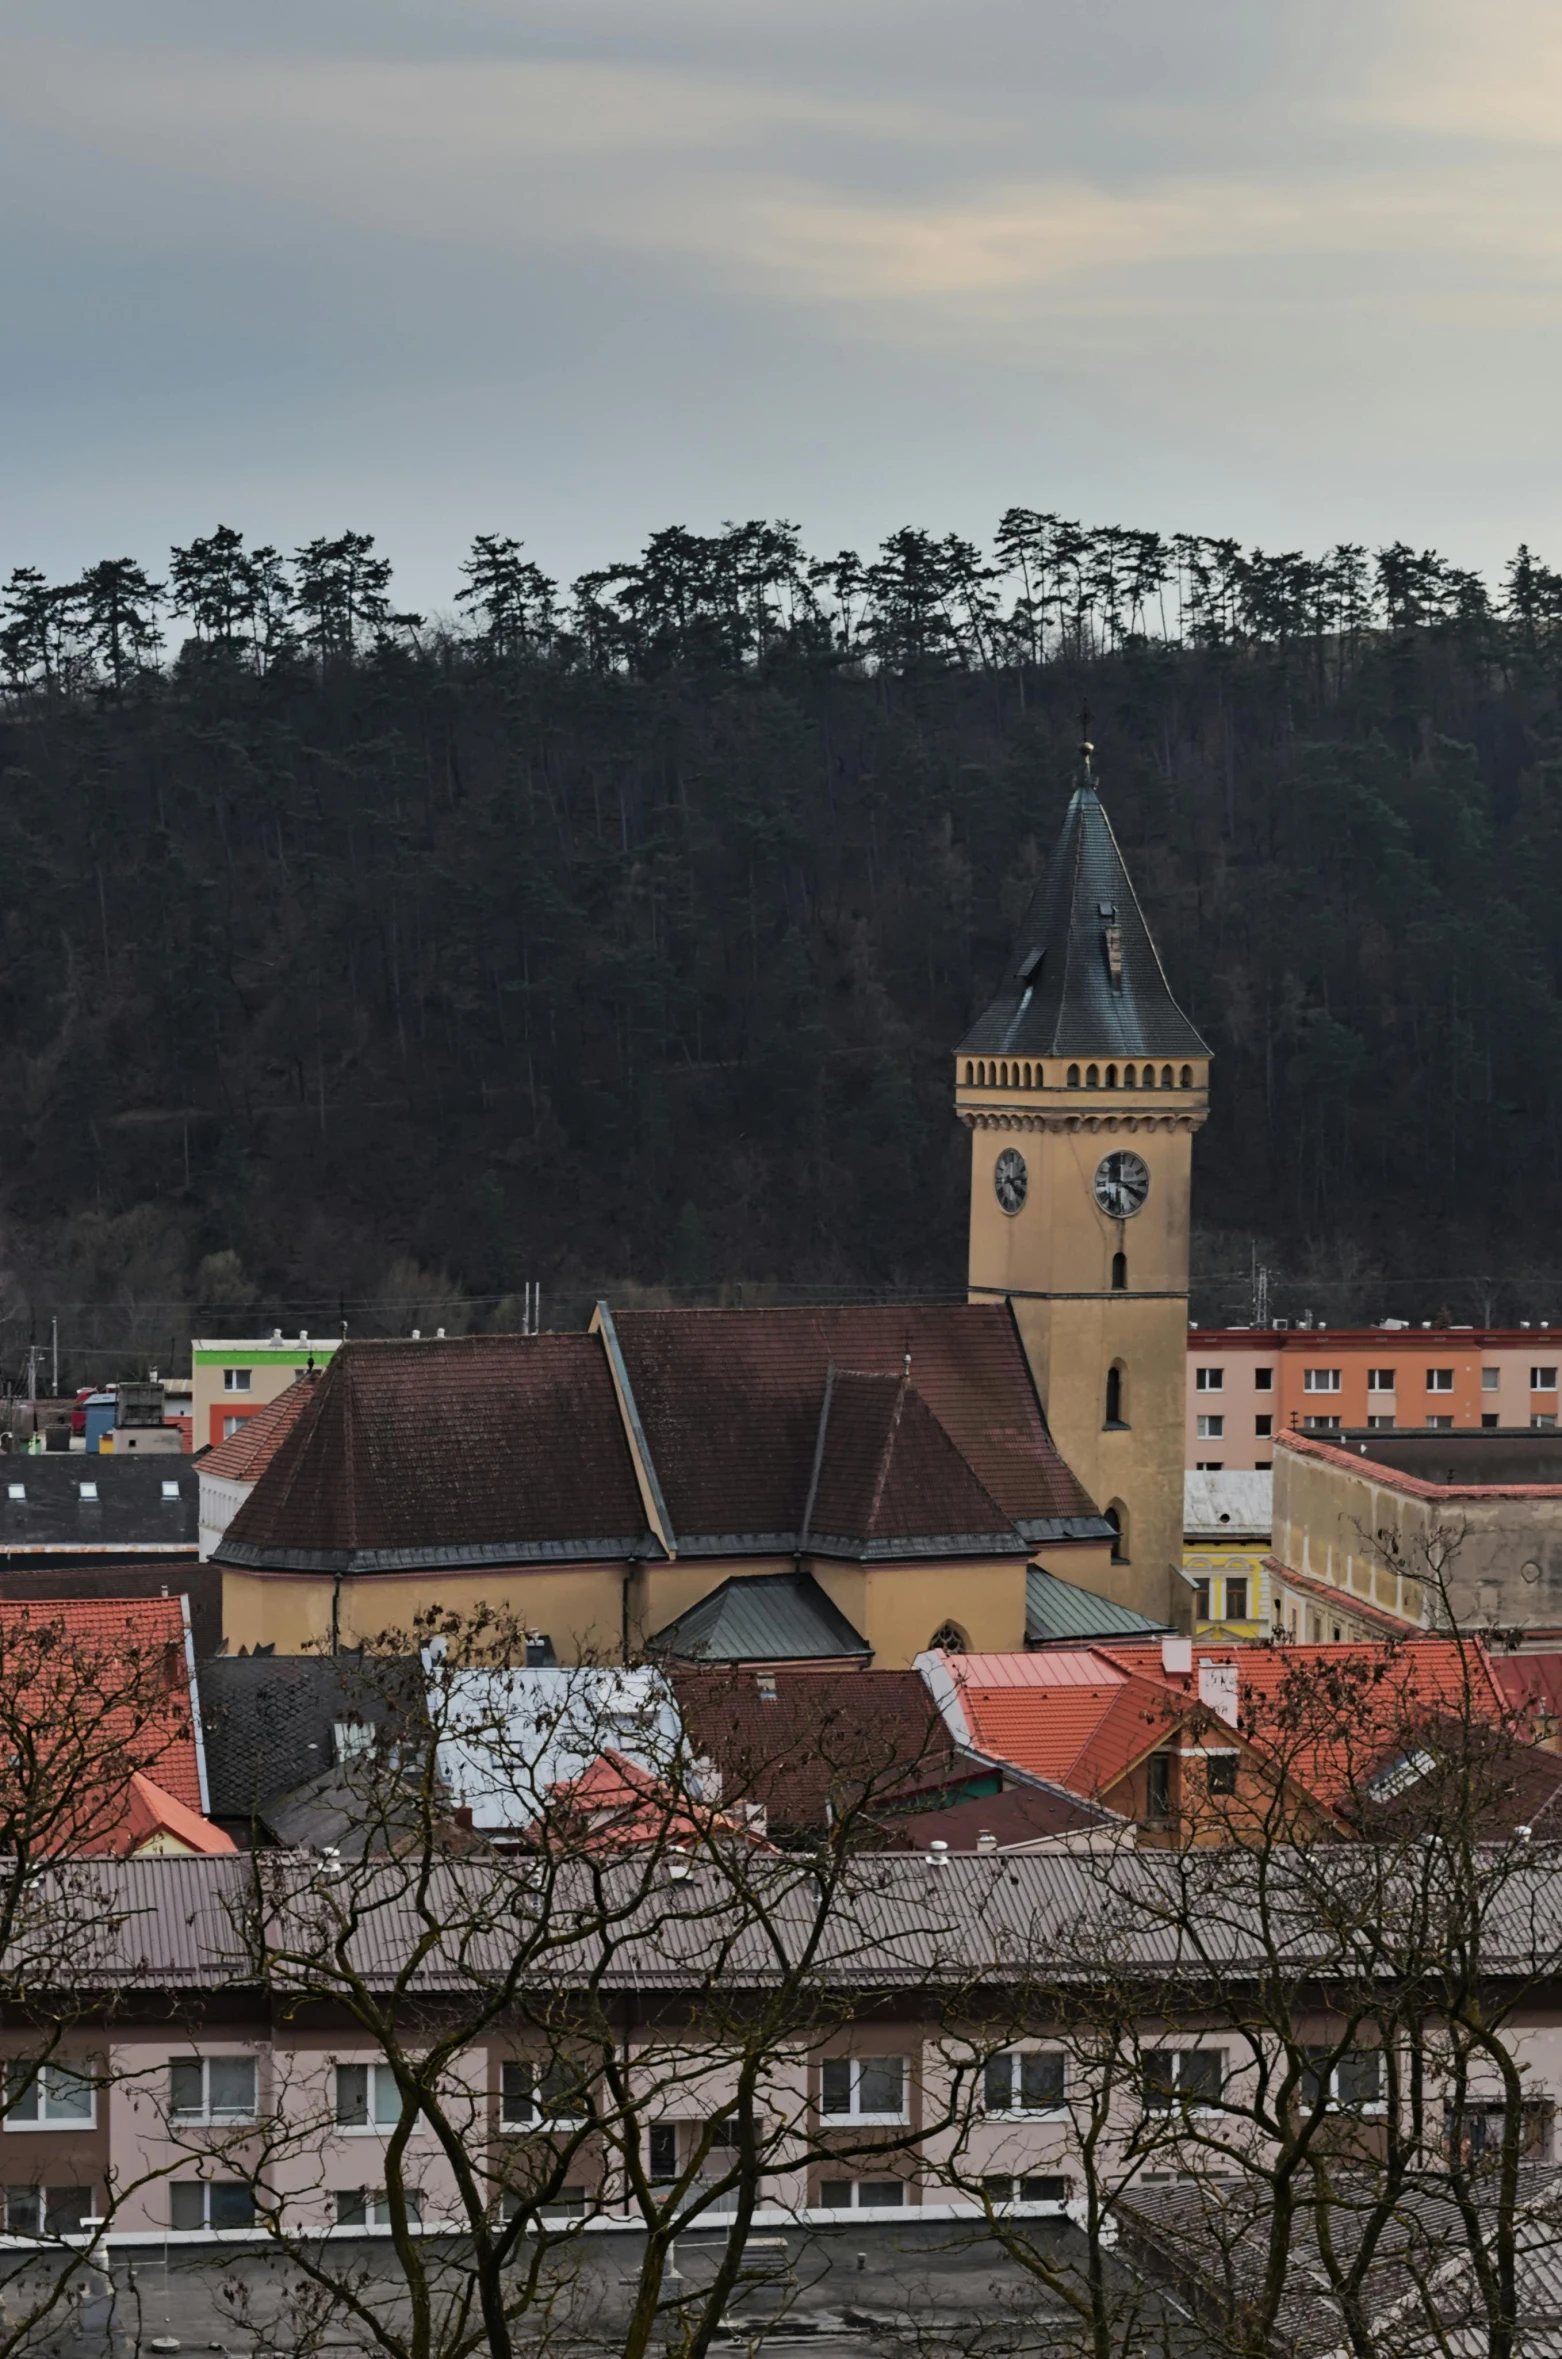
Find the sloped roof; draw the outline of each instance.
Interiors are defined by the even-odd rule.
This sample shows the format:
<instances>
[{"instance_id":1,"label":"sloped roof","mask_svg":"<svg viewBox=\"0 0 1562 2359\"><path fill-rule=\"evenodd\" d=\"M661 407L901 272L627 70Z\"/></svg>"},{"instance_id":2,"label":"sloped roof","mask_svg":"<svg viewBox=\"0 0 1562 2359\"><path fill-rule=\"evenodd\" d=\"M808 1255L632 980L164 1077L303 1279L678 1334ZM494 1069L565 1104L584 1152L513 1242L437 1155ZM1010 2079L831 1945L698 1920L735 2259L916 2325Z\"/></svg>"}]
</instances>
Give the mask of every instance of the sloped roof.
<instances>
[{"instance_id":1,"label":"sloped roof","mask_svg":"<svg viewBox=\"0 0 1562 2359\"><path fill-rule=\"evenodd\" d=\"M1205 1056L1207 1046L1174 999L1105 810L1091 782L1075 790L1051 861L1016 937L1012 959L999 991L962 1043L961 1052L1036 1055ZM1106 928L1115 924L1120 937L1121 979L1115 983L1107 965Z\"/></svg>"},{"instance_id":2,"label":"sloped roof","mask_svg":"<svg viewBox=\"0 0 1562 2359\"><path fill-rule=\"evenodd\" d=\"M290 1432L309 1401L317 1373L312 1370L259 1410L237 1421L234 1432L202 1454L198 1462L200 1475L238 1481L254 1481L271 1462L284 1437Z\"/></svg>"},{"instance_id":3,"label":"sloped roof","mask_svg":"<svg viewBox=\"0 0 1562 2359\"><path fill-rule=\"evenodd\" d=\"M1028 1544L1003 1514L905 1375L863 1374L831 1368L827 1373L803 1536L810 1550L835 1556L901 1555L910 1547L936 1540L948 1553L965 1546L985 1552L1025 1554Z\"/></svg>"},{"instance_id":4,"label":"sloped roof","mask_svg":"<svg viewBox=\"0 0 1562 2359\"><path fill-rule=\"evenodd\" d=\"M124 1828L138 1806L132 1801L136 1774L150 1777L175 1803L199 1816L202 1810L201 1765L191 1696L183 1599L167 1597L0 1602L0 1672L15 1711L23 1711L35 1725L37 1770L42 1793L54 1796L53 1848L93 1852L122 1846Z\"/></svg>"},{"instance_id":5,"label":"sloped roof","mask_svg":"<svg viewBox=\"0 0 1562 2359\"><path fill-rule=\"evenodd\" d=\"M577 1332L346 1343L335 1352L293 1425L212 1553L219 1562L255 1569L375 1572L415 1566L520 1565L655 1554L606 1360L597 1338Z\"/></svg>"},{"instance_id":6,"label":"sloped roof","mask_svg":"<svg viewBox=\"0 0 1562 2359\"><path fill-rule=\"evenodd\" d=\"M1199 1665L1236 1666L1238 1728L1255 1746L1284 1761L1288 1774L1309 1792L1332 1806L1418 1728L1450 1716L1499 1723L1505 1704L1486 1651L1479 1641L1410 1636L1380 1643L1266 1645L1195 1640L1190 1673L1166 1673L1159 1648L1118 1642L1096 1649L1100 1661L1137 1676L1148 1675L1186 1706L1197 1701Z\"/></svg>"},{"instance_id":7,"label":"sloped roof","mask_svg":"<svg viewBox=\"0 0 1562 2359\"><path fill-rule=\"evenodd\" d=\"M1256 1470L1190 1470L1184 1473L1184 1536L1205 1543L1234 1543L1245 1535L1267 1539L1272 1529L1273 1473L1268 1468Z\"/></svg>"},{"instance_id":8,"label":"sloped roof","mask_svg":"<svg viewBox=\"0 0 1562 2359\"><path fill-rule=\"evenodd\" d=\"M715 1663L785 1663L859 1656L866 1662L873 1651L810 1574L731 1577L649 1641L654 1650L685 1660Z\"/></svg>"},{"instance_id":9,"label":"sloped roof","mask_svg":"<svg viewBox=\"0 0 1562 2359\"><path fill-rule=\"evenodd\" d=\"M218 1819L270 1818L265 1805L336 1767L336 1726L361 1721L390 1732L424 1724L421 1669L416 1660L360 1659L350 1654L331 1657L254 1656L214 1658L201 1667L200 1688L211 1812Z\"/></svg>"},{"instance_id":10,"label":"sloped roof","mask_svg":"<svg viewBox=\"0 0 1562 2359\"><path fill-rule=\"evenodd\" d=\"M976 1751L1090 1798L1108 1791L1155 1742L1187 1716L1189 1701L1092 1647L1035 1653L951 1656L936 1650L917 1658L933 1696L945 1707L958 1742L961 1724Z\"/></svg>"},{"instance_id":11,"label":"sloped roof","mask_svg":"<svg viewBox=\"0 0 1562 2359\"><path fill-rule=\"evenodd\" d=\"M682 1556L727 1552L738 1537L795 1550L809 1494L829 1369L898 1378L907 1375L919 1401L954 1450L937 1443L937 1467L918 1477L907 1460L885 1514L923 1537L990 1532L992 1522L976 1522L980 1488L1026 1542L1107 1535L1108 1528L1051 1440L1008 1304L813 1306L615 1313L617 1337ZM850 1489L852 1460L868 1449L875 1411L865 1390L852 1399L852 1443L831 1466L832 1497ZM913 1412L921 1438L933 1432L919 1410ZM817 1502L811 1529L828 1529Z\"/></svg>"},{"instance_id":12,"label":"sloped roof","mask_svg":"<svg viewBox=\"0 0 1562 2359\"><path fill-rule=\"evenodd\" d=\"M973 1774L956 1750L923 1681L915 1671L777 1670L762 1689L751 1670L673 1662L667 1668L690 1748L719 1771L723 1806L754 1800L767 1806L771 1834L781 1830L817 1832L844 1813L921 1792L941 1793Z\"/></svg>"},{"instance_id":13,"label":"sloped roof","mask_svg":"<svg viewBox=\"0 0 1562 2359\"><path fill-rule=\"evenodd\" d=\"M1033 1566L1027 1572L1026 1599L1026 1644L1033 1646L1135 1636L1158 1637L1173 1626L1154 1622L1130 1608L1099 1596L1041 1567Z\"/></svg>"},{"instance_id":14,"label":"sloped roof","mask_svg":"<svg viewBox=\"0 0 1562 2359\"><path fill-rule=\"evenodd\" d=\"M0 1478L0 1554L19 1561L31 1557L88 1557L105 1553L173 1556L186 1549L193 1555L197 1545L198 1475L195 1461L179 1453L119 1457L64 1451L6 1458ZM171 1483L174 1497L163 1495Z\"/></svg>"},{"instance_id":15,"label":"sloped roof","mask_svg":"<svg viewBox=\"0 0 1562 2359\"><path fill-rule=\"evenodd\" d=\"M168 1838L183 1851L199 1855L231 1853L237 1848L230 1837L206 1818L169 1793L163 1786L140 1771L131 1775L125 1815L108 1848L131 1853L156 1845L160 1838Z\"/></svg>"},{"instance_id":16,"label":"sloped roof","mask_svg":"<svg viewBox=\"0 0 1562 2359\"><path fill-rule=\"evenodd\" d=\"M980 1835L992 1835L999 1852L1025 1849L1050 1839L1124 1827L1117 1815L1054 1786L1013 1785L996 1794L970 1797L944 1807L903 1812L882 1824L886 1848L926 1852L935 1840L945 1843L952 1852L976 1852Z\"/></svg>"}]
</instances>

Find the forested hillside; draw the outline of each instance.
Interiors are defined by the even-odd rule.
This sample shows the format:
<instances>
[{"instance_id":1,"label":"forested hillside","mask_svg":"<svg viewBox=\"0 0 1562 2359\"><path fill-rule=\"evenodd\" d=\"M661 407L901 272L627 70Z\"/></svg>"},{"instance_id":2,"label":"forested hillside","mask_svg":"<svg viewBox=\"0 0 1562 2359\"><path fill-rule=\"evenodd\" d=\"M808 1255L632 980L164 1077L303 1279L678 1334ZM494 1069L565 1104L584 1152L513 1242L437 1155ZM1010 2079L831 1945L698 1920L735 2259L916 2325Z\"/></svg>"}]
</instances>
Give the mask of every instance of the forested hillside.
<instances>
[{"instance_id":1,"label":"forested hillside","mask_svg":"<svg viewBox=\"0 0 1562 2359\"><path fill-rule=\"evenodd\" d=\"M59 1310L68 1344L161 1353L197 1319L384 1326L512 1319L527 1280L562 1317L598 1286L957 1289L962 1275L967 1144L950 1116L950 1051L991 986L1067 800L1086 700L1101 784L1178 993L1215 1048L1214 1116L1195 1153L1202 1313L1247 1316L1251 1252L1275 1270L1273 1308L1324 1315L1562 1315L1551 1271L1562 1206L1562 583L1521 552L1498 590L1408 549L1270 558L1223 543L1094 532L1016 510L989 553L907 531L870 561L810 562L785 526L658 536L637 562L557 591L504 539L478 542L447 621L396 612L388 568L363 534L316 542L287 561L224 530L173 554L162 584L120 559L65 585L19 569L5 594L0 742L0 1356Z\"/></svg>"}]
</instances>

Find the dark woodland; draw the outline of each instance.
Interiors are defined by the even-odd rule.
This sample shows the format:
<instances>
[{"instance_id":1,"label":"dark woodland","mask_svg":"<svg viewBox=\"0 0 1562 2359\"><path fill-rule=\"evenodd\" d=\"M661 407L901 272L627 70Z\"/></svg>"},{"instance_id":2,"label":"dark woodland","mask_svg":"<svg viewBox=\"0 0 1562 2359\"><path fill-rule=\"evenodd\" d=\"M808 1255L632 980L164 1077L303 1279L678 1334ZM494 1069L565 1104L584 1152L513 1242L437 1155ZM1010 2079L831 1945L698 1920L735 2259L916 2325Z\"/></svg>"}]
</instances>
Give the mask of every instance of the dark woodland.
<instances>
[{"instance_id":1,"label":"dark woodland","mask_svg":"<svg viewBox=\"0 0 1562 2359\"><path fill-rule=\"evenodd\" d=\"M1010 512L988 551L906 530L870 559L810 560L786 525L657 534L638 560L559 590L506 538L478 540L448 617L398 612L389 567L366 534L319 540L285 559L225 528L172 554L161 579L114 559L63 585L20 567L0 600L0 1355L7 1373L54 1315L77 1378L181 1352L192 1328L516 1325L525 1285L541 1282L544 1323L574 1321L595 1292L749 1301L961 1286L967 1147L950 1114L951 1050L993 986L1069 795L1086 704L1100 783L1177 993L1215 1049L1214 1114L1196 1149L1197 1314L1249 1319L1258 1264L1275 1312L1339 1319L1562 1317L1554 1248L1562 1204L1562 581L1522 549L1497 587L1408 547L1278 556Z\"/></svg>"}]
</instances>

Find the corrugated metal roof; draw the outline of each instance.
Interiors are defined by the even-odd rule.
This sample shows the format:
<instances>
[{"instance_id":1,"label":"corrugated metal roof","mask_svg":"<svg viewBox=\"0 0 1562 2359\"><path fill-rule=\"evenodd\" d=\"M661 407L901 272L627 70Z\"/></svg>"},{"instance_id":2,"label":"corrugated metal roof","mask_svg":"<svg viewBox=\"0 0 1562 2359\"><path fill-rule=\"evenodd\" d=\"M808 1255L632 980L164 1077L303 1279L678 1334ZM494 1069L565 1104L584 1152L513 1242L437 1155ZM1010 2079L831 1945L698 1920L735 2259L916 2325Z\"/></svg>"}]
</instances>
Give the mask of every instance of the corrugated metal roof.
<instances>
[{"instance_id":1,"label":"corrugated metal roof","mask_svg":"<svg viewBox=\"0 0 1562 2359\"><path fill-rule=\"evenodd\" d=\"M772 1662L780 1663L870 1656L872 1650L810 1574L732 1577L651 1640L652 1647L685 1660L713 1663Z\"/></svg>"},{"instance_id":2,"label":"corrugated metal roof","mask_svg":"<svg viewBox=\"0 0 1562 2359\"><path fill-rule=\"evenodd\" d=\"M660 1672L643 1667L445 1668L431 1663L430 1713L438 1729L437 1772L454 1805L470 1809L477 1828L524 1828L539 1818L555 1785L578 1778L607 1747L652 1774L676 1773L682 1753L681 1726L673 1694Z\"/></svg>"},{"instance_id":3,"label":"corrugated metal roof","mask_svg":"<svg viewBox=\"0 0 1562 2359\"><path fill-rule=\"evenodd\" d=\"M257 1908L265 1911L273 1951L267 1979L278 1994L317 1983L338 1938L345 1939L356 1971L376 1982L401 1976L433 1913L449 1932L419 1967L418 1988L459 1990L506 1973L527 1947L540 1905L550 1914L529 1987L566 1988L589 1977L605 1988L686 1990L717 1974L726 1988L774 1983L777 1945L796 1956L815 1929L818 1895L811 1859L750 1853L710 1855L675 1883L651 1860L565 1863L545 1877L528 1861L390 1859L336 1872L318 1857L284 1853L68 1862L35 1886L17 1937L71 1990L230 1986L262 1978L252 1945ZM1276 1939L1288 1966L1360 1971L1340 1928L1348 1914L1317 1905L1320 1878L1361 1879L1360 1846L1299 1854L1288 1892L1286 1855L1221 1851L949 1856L942 1865L902 1852L858 1858L844 1875L816 1952L821 1983L867 1993L981 1981L1088 1983L1094 1975L1138 1972L1189 1990L1271 1970ZM1556 1975L1562 1960L1562 1854L1541 1845L1492 1892L1484 1926L1487 1972ZM1422 1857L1407 1874L1444 1879L1428 1906L1463 1908L1459 1865ZM582 1938L563 1941L574 1908ZM70 1940L51 1937L52 1921L69 1927ZM312 1961L307 1975L281 1952Z\"/></svg>"},{"instance_id":4,"label":"corrugated metal roof","mask_svg":"<svg viewBox=\"0 0 1562 2359\"><path fill-rule=\"evenodd\" d=\"M1174 999L1108 819L1093 785L1086 783L1073 794L1048 871L1018 932L1008 974L994 999L962 1043L960 1053L1181 1057L1208 1055L1207 1046ZM1106 928L1116 925L1121 955L1121 983L1114 983L1107 959Z\"/></svg>"},{"instance_id":5,"label":"corrugated metal roof","mask_svg":"<svg viewBox=\"0 0 1562 2359\"><path fill-rule=\"evenodd\" d=\"M1156 1622L1112 1600L1102 1598L1035 1565L1027 1573L1026 1637L1034 1648L1051 1642L1136 1635L1157 1636L1172 1626Z\"/></svg>"}]
</instances>

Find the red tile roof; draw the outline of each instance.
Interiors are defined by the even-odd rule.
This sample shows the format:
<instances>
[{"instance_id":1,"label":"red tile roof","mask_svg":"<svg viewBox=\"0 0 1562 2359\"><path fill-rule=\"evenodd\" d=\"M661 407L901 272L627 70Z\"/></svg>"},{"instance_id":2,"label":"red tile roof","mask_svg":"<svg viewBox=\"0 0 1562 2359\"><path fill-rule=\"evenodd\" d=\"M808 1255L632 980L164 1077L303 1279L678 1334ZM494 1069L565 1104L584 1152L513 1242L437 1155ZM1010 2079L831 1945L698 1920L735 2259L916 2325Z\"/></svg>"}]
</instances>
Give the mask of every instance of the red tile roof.
<instances>
[{"instance_id":1,"label":"red tile roof","mask_svg":"<svg viewBox=\"0 0 1562 2359\"><path fill-rule=\"evenodd\" d=\"M1491 1656L1489 1667L1510 1711L1531 1725L1545 1730L1549 1742L1562 1730L1562 1651L1536 1651Z\"/></svg>"},{"instance_id":2,"label":"red tile roof","mask_svg":"<svg viewBox=\"0 0 1562 2359\"><path fill-rule=\"evenodd\" d=\"M1188 1712L1187 1703L1159 1683L1107 1660L1100 1649L1081 1648L1021 1655L935 1656L952 1683L973 1744L978 1751L1091 1798L1105 1793Z\"/></svg>"},{"instance_id":3,"label":"red tile roof","mask_svg":"<svg viewBox=\"0 0 1562 2359\"><path fill-rule=\"evenodd\" d=\"M1347 1450L1290 1429L1274 1437L1277 1445L1301 1455L1346 1469L1382 1487L1420 1499L1441 1503L1470 1499L1487 1500L1553 1498L1562 1496L1562 1483L1433 1483L1372 1458L1359 1449ZM1479 1442L1479 1434L1449 1436L1451 1440Z\"/></svg>"},{"instance_id":4,"label":"red tile roof","mask_svg":"<svg viewBox=\"0 0 1562 2359\"><path fill-rule=\"evenodd\" d=\"M1156 1647L1118 1644L1096 1650L1124 1670L1153 1668L1157 1681L1186 1702L1197 1701L1199 1664L1235 1665L1238 1673L1238 1725L1242 1733L1269 1755L1283 1758L1294 1780L1332 1806L1392 1749L1409 1741L1417 1725L1431 1725L1450 1716L1498 1724L1505 1705L1486 1650L1479 1641L1410 1636L1383 1643L1243 1645L1194 1641L1191 1674L1165 1674Z\"/></svg>"},{"instance_id":5,"label":"red tile roof","mask_svg":"<svg viewBox=\"0 0 1562 2359\"><path fill-rule=\"evenodd\" d=\"M582 1333L349 1342L336 1350L294 1424L213 1552L218 1561L264 1569L387 1570L411 1566L556 1562L654 1552L606 1359L598 1338Z\"/></svg>"},{"instance_id":6,"label":"red tile roof","mask_svg":"<svg viewBox=\"0 0 1562 2359\"><path fill-rule=\"evenodd\" d=\"M0 1602L0 1675L13 1713L25 1714L32 1724L40 1791L52 1797L48 1848L69 1852L126 1849L122 1830L135 1813L134 1780L138 1773L155 1781L175 1805L199 1818L202 1800L196 1724L190 1689L183 1602L179 1597Z\"/></svg>"},{"instance_id":7,"label":"red tile roof","mask_svg":"<svg viewBox=\"0 0 1562 2359\"><path fill-rule=\"evenodd\" d=\"M975 1503L970 1476L1029 1540L1064 1519L1097 1519L1095 1507L1053 1445L1008 1305L858 1306L642 1311L615 1315L616 1328L650 1450L680 1543L711 1534L796 1534L808 1487L828 1370L899 1378L909 1372L912 1387L965 1464L956 1498L903 1503L902 1514L942 1532L968 1530Z\"/></svg>"},{"instance_id":8,"label":"red tile roof","mask_svg":"<svg viewBox=\"0 0 1562 2359\"><path fill-rule=\"evenodd\" d=\"M135 1853L151 1847L161 1848L160 1839L167 1839L184 1851L204 1856L235 1852L238 1847L228 1835L144 1773L136 1772L131 1776L125 1817L106 1848L115 1853Z\"/></svg>"},{"instance_id":9,"label":"red tile roof","mask_svg":"<svg viewBox=\"0 0 1562 2359\"><path fill-rule=\"evenodd\" d=\"M284 1438L290 1433L311 1397L316 1373L311 1371L258 1411L239 1420L233 1433L200 1456L200 1473L238 1481L254 1481L271 1462Z\"/></svg>"}]
</instances>

